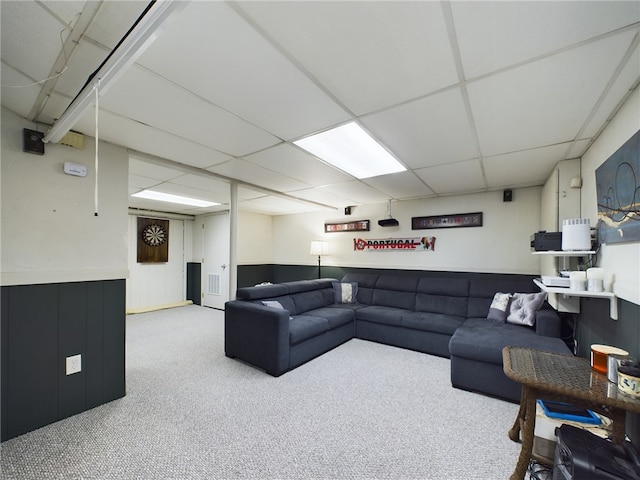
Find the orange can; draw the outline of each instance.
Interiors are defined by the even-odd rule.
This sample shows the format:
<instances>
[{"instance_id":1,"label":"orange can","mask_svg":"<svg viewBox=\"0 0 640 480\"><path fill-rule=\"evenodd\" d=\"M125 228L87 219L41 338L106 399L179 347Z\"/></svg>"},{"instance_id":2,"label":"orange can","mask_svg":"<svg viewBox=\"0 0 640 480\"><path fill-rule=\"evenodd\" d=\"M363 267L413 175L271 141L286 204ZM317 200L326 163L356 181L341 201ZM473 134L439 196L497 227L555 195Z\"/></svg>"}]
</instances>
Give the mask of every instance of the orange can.
<instances>
[{"instance_id":1,"label":"orange can","mask_svg":"<svg viewBox=\"0 0 640 480\"><path fill-rule=\"evenodd\" d=\"M591 366L594 371L607 375L608 367L608 356L613 354L617 355L628 356L628 352L619 348L607 345L593 344L591 347Z\"/></svg>"}]
</instances>

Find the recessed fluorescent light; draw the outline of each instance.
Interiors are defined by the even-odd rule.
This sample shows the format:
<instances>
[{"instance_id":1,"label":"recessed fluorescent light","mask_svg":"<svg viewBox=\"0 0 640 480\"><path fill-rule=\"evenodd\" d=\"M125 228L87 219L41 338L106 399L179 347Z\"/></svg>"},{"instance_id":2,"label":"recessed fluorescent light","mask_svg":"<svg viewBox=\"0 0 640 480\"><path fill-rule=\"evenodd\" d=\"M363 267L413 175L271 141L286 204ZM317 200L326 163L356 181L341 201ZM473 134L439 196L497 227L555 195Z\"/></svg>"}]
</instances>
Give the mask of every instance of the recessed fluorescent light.
<instances>
[{"instance_id":1,"label":"recessed fluorescent light","mask_svg":"<svg viewBox=\"0 0 640 480\"><path fill-rule=\"evenodd\" d=\"M145 190L131 195L134 197L154 200L198 207L209 207L219 205L221 204L192 198L159 192L151 190Z\"/></svg>"},{"instance_id":2,"label":"recessed fluorescent light","mask_svg":"<svg viewBox=\"0 0 640 480\"><path fill-rule=\"evenodd\" d=\"M295 141L295 144L334 166L360 179L404 171L407 169L357 124L353 122L330 130Z\"/></svg>"}]
</instances>

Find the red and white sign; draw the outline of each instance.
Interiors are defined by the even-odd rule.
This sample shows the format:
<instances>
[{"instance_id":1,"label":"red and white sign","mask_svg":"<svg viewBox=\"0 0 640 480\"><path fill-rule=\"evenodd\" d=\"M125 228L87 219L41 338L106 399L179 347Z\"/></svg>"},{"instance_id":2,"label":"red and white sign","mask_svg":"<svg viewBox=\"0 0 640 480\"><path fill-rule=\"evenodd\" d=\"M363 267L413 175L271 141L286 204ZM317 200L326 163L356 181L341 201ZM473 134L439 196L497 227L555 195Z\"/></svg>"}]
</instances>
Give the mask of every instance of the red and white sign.
<instances>
[{"instance_id":1,"label":"red and white sign","mask_svg":"<svg viewBox=\"0 0 640 480\"><path fill-rule=\"evenodd\" d=\"M354 238L354 251L414 251L435 250L435 245L436 237L430 237L397 238L377 239L368 239Z\"/></svg>"}]
</instances>

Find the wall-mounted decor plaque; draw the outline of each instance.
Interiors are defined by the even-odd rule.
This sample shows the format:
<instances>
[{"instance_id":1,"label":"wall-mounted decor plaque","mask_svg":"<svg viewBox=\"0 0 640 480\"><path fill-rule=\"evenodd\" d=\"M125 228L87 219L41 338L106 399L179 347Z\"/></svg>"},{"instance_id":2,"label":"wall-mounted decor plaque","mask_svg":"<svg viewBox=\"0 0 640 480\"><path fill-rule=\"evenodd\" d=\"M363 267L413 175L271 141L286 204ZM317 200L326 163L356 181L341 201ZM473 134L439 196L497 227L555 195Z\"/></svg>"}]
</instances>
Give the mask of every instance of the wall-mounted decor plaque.
<instances>
[{"instance_id":1,"label":"wall-mounted decor plaque","mask_svg":"<svg viewBox=\"0 0 640 480\"><path fill-rule=\"evenodd\" d=\"M142 217L138 217L137 222L137 263L164 263L168 262L168 247L169 225L169 220L165 220Z\"/></svg>"},{"instance_id":2,"label":"wall-mounted decor plaque","mask_svg":"<svg viewBox=\"0 0 640 480\"><path fill-rule=\"evenodd\" d=\"M426 229L445 228L474 227L479 227L483 225L483 212L473 212L475 213L470 213L446 215L430 216L416 217L412 217L412 230Z\"/></svg>"},{"instance_id":3,"label":"wall-mounted decor plaque","mask_svg":"<svg viewBox=\"0 0 640 480\"><path fill-rule=\"evenodd\" d=\"M331 223L325 223L325 233L341 232L364 231L370 231L370 220L360 220L358 221L343 222Z\"/></svg>"}]
</instances>

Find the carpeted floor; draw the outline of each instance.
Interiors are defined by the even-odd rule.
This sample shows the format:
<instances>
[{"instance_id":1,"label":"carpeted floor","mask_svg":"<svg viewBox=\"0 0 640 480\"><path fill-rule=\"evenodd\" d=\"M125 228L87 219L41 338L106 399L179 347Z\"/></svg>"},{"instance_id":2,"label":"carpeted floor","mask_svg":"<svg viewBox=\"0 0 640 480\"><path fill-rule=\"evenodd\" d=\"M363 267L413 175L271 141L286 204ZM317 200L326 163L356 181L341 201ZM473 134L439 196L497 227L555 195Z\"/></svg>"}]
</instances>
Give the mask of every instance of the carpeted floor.
<instances>
[{"instance_id":1,"label":"carpeted floor","mask_svg":"<svg viewBox=\"0 0 640 480\"><path fill-rule=\"evenodd\" d=\"M127 397L2 443L2 479L223 479L232 478L277 479L508 479L515 465L520 445L510 441L506 434L517 413L517 405L450 387L449 360L361 340L351 341L276 379L250 366L224 356L223 312L196 306L183 307L127 317Z\"/></svg>"}]
</instances>

